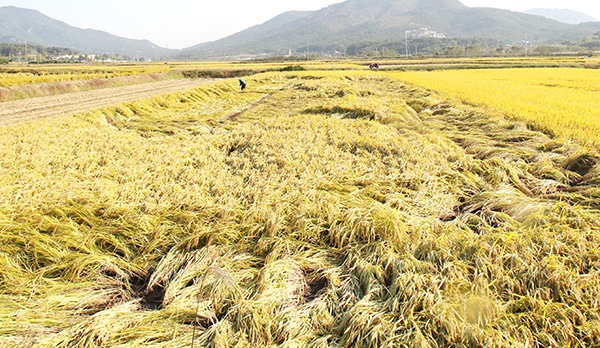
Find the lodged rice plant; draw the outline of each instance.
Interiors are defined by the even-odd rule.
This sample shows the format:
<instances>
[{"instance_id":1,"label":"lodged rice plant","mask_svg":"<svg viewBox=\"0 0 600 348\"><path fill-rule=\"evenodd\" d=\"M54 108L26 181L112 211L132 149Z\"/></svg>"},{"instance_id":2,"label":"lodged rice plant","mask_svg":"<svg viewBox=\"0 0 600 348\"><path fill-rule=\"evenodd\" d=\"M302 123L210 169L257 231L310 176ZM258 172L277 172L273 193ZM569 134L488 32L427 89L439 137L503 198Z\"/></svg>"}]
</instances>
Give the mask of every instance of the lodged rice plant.
<instances>
[{"instance_id":1,"label":"lodged rice plant","mask_svg":"<svg viewBox=\"0 0 600 348\"><path fill-rule=\"evenodd\" d=\"M265 73L248 78L248 89L240 93L234 80L224 80L190 90L85 113L0 128L0 346L35 347L445 347L449 346L534 347L600 345L600 232L598 156L574 143L556 139L484 109L466 106L378 73L359 71L314 72Z\"/></svg>"}]
</instances>

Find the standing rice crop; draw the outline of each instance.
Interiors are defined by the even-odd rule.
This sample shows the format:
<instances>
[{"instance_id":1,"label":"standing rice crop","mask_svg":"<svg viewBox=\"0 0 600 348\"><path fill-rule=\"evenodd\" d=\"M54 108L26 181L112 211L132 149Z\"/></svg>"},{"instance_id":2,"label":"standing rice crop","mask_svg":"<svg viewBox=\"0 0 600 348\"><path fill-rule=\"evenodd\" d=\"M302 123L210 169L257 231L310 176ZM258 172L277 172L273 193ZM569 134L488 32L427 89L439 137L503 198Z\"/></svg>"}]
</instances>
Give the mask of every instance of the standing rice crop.
<instances>
[{"instance_id":1,"label":"standing rice crop","mask_svg":"<svg viewBox=\"0 0 600 348\"><path fill-rule=\"evenodd\" d=\"M535 69L497 69L475 70L451 70L393 73L400 80L416 84L440 92L447 93L461 100L474 104L487 106L526 122L547 133L566 138L574 138L581 142L596 146L600 145L600 128L597 118L600 102L598 84L600 80L600 70L577 68L539 68Z\"/></svg>"}]
</instances>

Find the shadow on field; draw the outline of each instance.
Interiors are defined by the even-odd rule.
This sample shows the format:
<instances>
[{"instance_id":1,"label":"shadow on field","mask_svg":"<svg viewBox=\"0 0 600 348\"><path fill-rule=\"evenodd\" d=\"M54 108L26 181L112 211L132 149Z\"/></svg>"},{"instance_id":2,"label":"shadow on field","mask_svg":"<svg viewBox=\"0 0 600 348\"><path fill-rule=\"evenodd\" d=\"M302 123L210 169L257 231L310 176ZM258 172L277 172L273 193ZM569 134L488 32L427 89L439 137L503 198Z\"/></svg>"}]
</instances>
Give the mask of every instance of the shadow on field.
<instances>
[{"instance_id":1,"label":"shadow on field","mask_svg":"<svg viewBox=\"0 0 600 348\"><path fill-rule=\"evenodd\" d=\"M318 114L334 116L338 116L344 119L364 119L373 120L377 117L371 110L359 108L349 108L337 106L330 107L322 106L305 109L303 114Z\"/></svg>"}]
</instances>

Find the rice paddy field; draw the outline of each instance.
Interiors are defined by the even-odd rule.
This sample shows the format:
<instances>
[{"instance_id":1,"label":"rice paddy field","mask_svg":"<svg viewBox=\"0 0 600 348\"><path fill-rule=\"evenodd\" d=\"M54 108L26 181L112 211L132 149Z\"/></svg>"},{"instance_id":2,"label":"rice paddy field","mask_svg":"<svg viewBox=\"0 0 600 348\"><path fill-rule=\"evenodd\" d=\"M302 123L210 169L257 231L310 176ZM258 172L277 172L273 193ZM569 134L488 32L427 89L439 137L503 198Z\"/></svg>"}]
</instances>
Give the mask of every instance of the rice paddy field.
<instances>
[{"instance_id":1,"label":"rice paddy field","mask_svg":"<svg viewBox=\"0 0 600 348\"><path fill-rule=\"evenodd\" d=\"M531 125L547 132L551 135L577 139L591 145L600 147L600 124L597 119L600 114L600 101L598 97L600 90L600 69L575 68L567 69L547 68L530 69L459 70L448 70L428 72L407 72L396 75L399 79L451 95L464 102L490 106L494 110L499 110L512 117L527 121Z\"/></svg>"},{"instance_id":2,"label":"rice paddy field","mask_svg":"<svg viewBox=\"0 0 600 348\"><path fill-rule=\"evenodd\" d=\"M249 87L241 93L235 79L222 79L196 88L82 113L0 127L0 347L600 347L600 157L595 142L564 132L572 123L538 124L530 120L529 108L503 109L485 99L471 99L444 88L434 91L433 71L423 78L403 72L335 69L330 71L270 72L245 77ZM485 85L497 72L461 71L473 85L482 84L480 95L485 96ZM588 103L597 91L588 86L570 104ZM552 84L579 88L579 83L554 77ZM574 121L585 112L576 109L561 116ZM506 70L507 83L514 83L519 71Z\"/></svg>"},{"instance_id":3,"label":"rice paddy field","mask_svg":"<svg viewBox=\"0 0 600 348\"><path fill-rule=\"evenodd\" d=\"M100 78L113 78L127 76L134 76L165 73L170 71L170 66L162 64L80 64L35 64L29 65L21 64L0 66L0 87L6 87L18 85L53 82L58 82L95 79Z\"/></svg>"}]
</instances>

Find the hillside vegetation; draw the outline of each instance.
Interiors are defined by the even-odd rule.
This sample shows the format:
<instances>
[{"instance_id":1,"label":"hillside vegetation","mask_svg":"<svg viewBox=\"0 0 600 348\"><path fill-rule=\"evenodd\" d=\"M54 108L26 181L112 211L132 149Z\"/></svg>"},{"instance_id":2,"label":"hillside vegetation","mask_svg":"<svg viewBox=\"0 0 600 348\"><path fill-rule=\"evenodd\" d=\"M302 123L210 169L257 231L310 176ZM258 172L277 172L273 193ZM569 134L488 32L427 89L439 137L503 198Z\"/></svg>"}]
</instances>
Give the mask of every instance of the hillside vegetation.
<instances>
[{"instance_id":1,"label":"hillside vegetation","mask_svg":"<svg viewBox=\"0 0 600 348\"><path fill-rule=\"evenodd\" d=\"M0 6L0 16L2 20L0 24L0 41L32 44L46 46L68 47L81 52L90 52L95 55L109 52L113 54L128 55L151 58L164 57L178 51L160 47L147 40L138 40L119 37L100 30L76 28L58 20L49 17L37 11L13 6ZM26 54L27 48L21 53Z\"/></svg>"},{"instance_id":2,"label":"hillside vegetation","mask_svg":"<svg viewBox=\"0 0 600 348\"><path fill-rule=\"evenodd\" d=\"M419 52L429 55L441 54L446 47L461 47L477 45L488 50L486 54L516 46L521 48L526 40L531 41L533 45L562 44L579 41L600 31L600 23L588 23L581 25L570 25L539 16L493 8L479 7L467 7L457 0L345 0L316 11L286 12L260 25L254 26L232 35L212 42L200 44L183 50L185 56L197 58L238 56L287 55L291 52L295 56L318 54L329 56L361 56L363 48L370 50L393 50L400 54L406 53L405 45L407 41L412 55L418 55L413 48L417 45Z\"/></svg>"},{"instance_id":3,"label":"hillside vegetation","mask_svg":"<svg viewBox=\"0 0 600 348\"><path fill-rule=\"evenodd\" d=\"M465 346L505 347L600 346L600 202L598 157L574 143L553 138L483 109L467 106L378 73L341 71L269 73L247 78L248 89L241 93L232 79L194 89L87 113L0 128L0 345L28 347L251 347L432 347Z\"/></svg>"}]
</instances>

